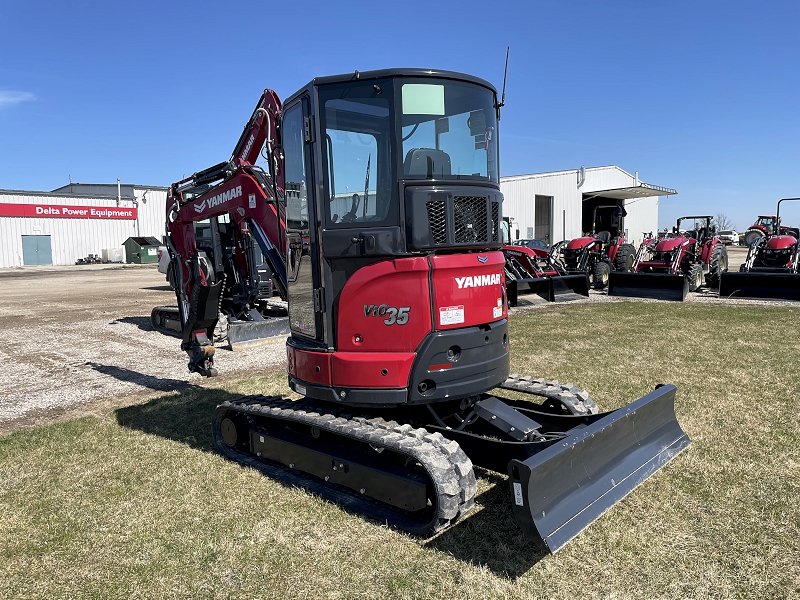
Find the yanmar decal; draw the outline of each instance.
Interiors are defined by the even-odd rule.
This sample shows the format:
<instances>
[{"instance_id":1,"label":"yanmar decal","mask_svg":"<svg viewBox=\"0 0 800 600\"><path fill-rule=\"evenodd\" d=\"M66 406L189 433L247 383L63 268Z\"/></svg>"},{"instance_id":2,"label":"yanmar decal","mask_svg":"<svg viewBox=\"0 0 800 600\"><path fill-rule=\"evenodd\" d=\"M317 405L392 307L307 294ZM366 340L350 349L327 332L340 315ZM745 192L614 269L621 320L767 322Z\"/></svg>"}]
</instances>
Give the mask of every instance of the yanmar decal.
<instances>
[{"instance_id":1,"label":"yanmar decal","mask_svg":"<svg viewBox=\"0 0 800 600\"><path fill-rule=\"evenodd\" d=\"M194 210L198 213L202 213L206 208L210 209L221 204L242 196L242 189L241 185L206 199L199 203L194 203Z\"/></svg>"},{"instance_id":2,"label":"yanmar decal","mask_svg":"<svg viewBox=\"0 0 800 600\"><path fill-rule=\"evenodd\" d=\"M461 277L456 277L455 280L459 289L463 289L475 287L480 287L494 285L498 285L501 283L500 274L490 274L488 275L484 275Z\"/></svg>"}]
</instances>

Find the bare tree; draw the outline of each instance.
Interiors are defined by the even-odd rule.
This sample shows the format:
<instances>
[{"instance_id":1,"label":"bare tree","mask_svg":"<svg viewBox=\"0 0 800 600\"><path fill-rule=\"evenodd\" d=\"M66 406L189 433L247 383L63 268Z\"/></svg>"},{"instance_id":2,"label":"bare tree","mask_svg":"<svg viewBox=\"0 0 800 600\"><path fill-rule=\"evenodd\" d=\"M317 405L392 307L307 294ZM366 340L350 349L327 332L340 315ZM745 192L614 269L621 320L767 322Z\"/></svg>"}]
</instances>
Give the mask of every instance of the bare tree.
<instances>
[{"instance_id":1,"label":"bare tree","mask_svg":"<svg viewBox=\"0 0 800 600\"><path fill-rule=\"evenodd\" d=\"M729 217L723 213L718 213L712 223L716 227L718 231L729 230L735 229L735 225Z\"/></svg>"}]
</instances>

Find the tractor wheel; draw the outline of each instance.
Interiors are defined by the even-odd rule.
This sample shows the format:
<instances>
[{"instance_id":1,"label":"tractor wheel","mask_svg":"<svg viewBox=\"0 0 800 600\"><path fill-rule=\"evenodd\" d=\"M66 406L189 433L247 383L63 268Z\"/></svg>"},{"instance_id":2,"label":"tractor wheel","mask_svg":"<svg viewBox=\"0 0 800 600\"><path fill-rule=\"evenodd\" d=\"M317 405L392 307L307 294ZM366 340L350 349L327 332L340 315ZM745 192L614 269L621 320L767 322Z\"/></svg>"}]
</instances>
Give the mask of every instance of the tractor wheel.
<instances>
[{"instance_id":1,"label":"tractor wheel","mask_svg":"<svg viewBox=\"0 0 800 600\"><path fill-rule=\"evenodd\" d=\"M609 263L602 261L598 261L595 266L593 273L593 287L598 290L603 289L607 286L609 275L611 269Z\"/></svg>"},{"instance_id":2,"label":"tractor wheel","mask_svg":"<svg viewBox=\"0 0 800 600\"><path fill-rule=\"evenodd\" d=\"M689 268L685 276L688 280L689 286L689 291L695 292L702 286L703 280L703 273L701 263L694 263Z\"/></svg>"},{"instance_id":3,"label":"tractor wheel","mask_svg":"<svg viewBox=\"0 0 800 600\"><path fill-rule=\"evenodd\" d=\"M759 229L749 229L744 235L744 241L746 246L750 246L757 241L765 237L765 233Z\"/></svg>"},{"instance_id":4,"label":"tractor wheel","mask_svg":"<svg viewBox=\"0 0 800 600\"><path fill-rule=\"evenodd\" d=\"M709 262L709 270L705 277L705 282L708 287L718 288L720 283L721 274L728 271L728 255L726 247L722 244L718 242L712 251Z\"/></svg>"},{"instance_id":5,"label":"tractor wheel","mask_svg":"<svg viewBox=\"0 0 800 600\"><path fill-rule=\"evenodd\" d=\"M626 272L630 272L632 269L636 253L635 247L631 244L622 244L617 251L614 261L614 266L616 271Z\"/></svg>"}]
</instances>

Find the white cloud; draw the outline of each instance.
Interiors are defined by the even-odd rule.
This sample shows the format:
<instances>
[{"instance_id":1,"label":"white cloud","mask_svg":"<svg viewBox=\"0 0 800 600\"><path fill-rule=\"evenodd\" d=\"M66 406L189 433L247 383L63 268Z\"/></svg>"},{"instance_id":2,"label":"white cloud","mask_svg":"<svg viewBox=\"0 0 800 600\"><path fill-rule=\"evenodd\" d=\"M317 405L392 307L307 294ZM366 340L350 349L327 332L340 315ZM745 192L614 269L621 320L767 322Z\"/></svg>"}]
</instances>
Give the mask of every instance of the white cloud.
<instances>
[{"instance_id":1,"label":"white cloud","mask_svg":"<svg viewBox=\"0 0 800 600\"><path fill-rule=\"evenodd\" d=\"M36 99L34 95L30 92L10 91L4 91L0 90L0 109L4 108L25 102L32 101Z\"/></svg>"}]
</instances>

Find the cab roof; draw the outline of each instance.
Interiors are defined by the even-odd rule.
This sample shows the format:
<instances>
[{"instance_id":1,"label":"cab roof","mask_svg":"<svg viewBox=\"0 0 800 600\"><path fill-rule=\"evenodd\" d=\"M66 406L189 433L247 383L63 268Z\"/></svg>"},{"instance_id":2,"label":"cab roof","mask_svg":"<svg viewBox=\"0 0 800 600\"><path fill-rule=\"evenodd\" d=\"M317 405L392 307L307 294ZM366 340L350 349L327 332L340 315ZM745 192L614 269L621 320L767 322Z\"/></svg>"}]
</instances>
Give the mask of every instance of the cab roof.
<instances>
[{"instance_id":1,"label":"cab roof","mask_svg":"<svg viewBox=\"0 0 800 600\"><path fill-rule=\"evenodd\" d=\"M287 98L284 102L288 102L303 91L313 86L386 78L405 77L425 77L450 79L472 83L488 88L496 95L497 91L493 85L484 79L468 74L444 70L413 68L391 68L371 71L356 71L349 73L314 78L305 86Z\"/></svg>"}]
</instances>

